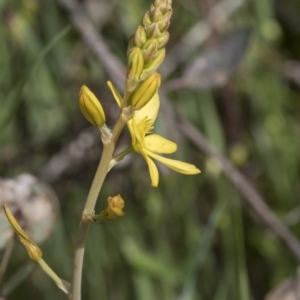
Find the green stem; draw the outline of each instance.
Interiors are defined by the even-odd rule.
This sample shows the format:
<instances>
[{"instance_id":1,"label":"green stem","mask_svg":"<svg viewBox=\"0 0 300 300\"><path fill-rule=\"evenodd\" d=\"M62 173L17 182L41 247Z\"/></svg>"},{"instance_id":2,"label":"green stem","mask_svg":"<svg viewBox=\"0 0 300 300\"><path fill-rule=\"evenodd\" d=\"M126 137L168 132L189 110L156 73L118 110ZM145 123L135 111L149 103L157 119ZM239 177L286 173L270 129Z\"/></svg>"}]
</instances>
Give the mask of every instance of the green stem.
<instances>
[{"instance_id":1,"label":"green stem","mask_svg":"<svg viewBox=\"0 0 300 300\"><path fill-rule=\"evenodd\" d=\"M133 152L134 151L132 146L129 147L122 151L118 154L113 157L112 159L119 162L120 161L127 155Z\"/></svg>"},{"instance_id":2,"label":"green stem","mask_svg":"<svg viewBox=\"0 0 300 300\"><path fill-rule=\"evenodd\" d=\"M134 150L132 146L131 146L127 148L118 154L114 156L111 160L109 165L109 169L110 169L123 159L125 156L133 152Z\"/></svg>"},{"instance_id":3,"label":"green stem","mask_svg":"<svg viewBox=\"0 0 300 300\"><path fill-rule=\"evenodd\" d=\"M74 264L72 284L72 300L81 300L81 292L82 272L84 255L86 239L88 231L92 218L94 214L94 210L98 196L106 176L109 171L109 166L116 143L121 132L127 122L132 116L132 112L124 108L121 112L115 125L111 135L109 136L102 133L103 150L101 158L94 178L86 201L85 206L83 211L78 233L74 258Z\"/></svg>"},{"instance_id":4,"label":"green stem","mask_svg":"<svg viewBox=\"0 0 300 300\"><path fill-rule=\"evenodd\" d=\"M37 261L37 262L40 266L50 278L52 278L56 285L68 295L70 296L70 287L68 282L62 280L48 265L42 258Z\"/></svg>"}]
</instances>

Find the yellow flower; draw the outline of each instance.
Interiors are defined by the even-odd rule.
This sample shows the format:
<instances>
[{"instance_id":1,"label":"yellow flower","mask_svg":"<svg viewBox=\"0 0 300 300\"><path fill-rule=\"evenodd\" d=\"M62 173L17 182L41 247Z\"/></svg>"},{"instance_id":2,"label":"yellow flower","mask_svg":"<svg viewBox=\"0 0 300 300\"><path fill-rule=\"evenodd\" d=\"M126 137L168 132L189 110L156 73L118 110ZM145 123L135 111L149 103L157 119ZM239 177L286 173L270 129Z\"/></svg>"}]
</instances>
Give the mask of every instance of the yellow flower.
<instances>
[{"instance_id":1,"label":"yellow flower","mask_svg":"<svg viewBox=\"0 0 300 300\"><path fill-rule=\"evenodd\" d=\"M128 121L128 126L132 139L132 146L134 150L142 155L148 164L151 180L151 186L157 187L159 180L159 174L156 166L152 159L155 159L177 172L188 175L192 175L200 173L200 170L193 165L180 161L166 158L156 154L167 154L174 153L177 149L177 145L173 142L162 137L162 136L152 133L153 125L156 119L160 104L159 97L157 93L143 108L135 112L132 120Z\"/></svg>"},{"instance_id":2,"label":"yellow flower","mask_svg":"<svg viewBox=\"0 0 300 300\"><path fill-rule=\"evenodd\" d=\"M108 205L106 209L103 210L100 214L101 218L105 221L115 220L120 217L124 215L123 209L124 207L124 201L120 195L117 195L113 197L108 197L107 201Z\"/></svg>"},{"instance_id":3,"label":"yellow flower","mask_svg":"<svg viewBox=\"0 0 300 300\"><path fill-rule=\"evenodd\" d=\"M8 204L4 204L4 211L7 219L14 230L18 236L20 240L26 248L28 252L28 254L32 260L38 261L40 260L42 256L42 252L38 245L33 242L20 226L18 222L9 209L7 205Z\"/></svg>"}]
</instances>

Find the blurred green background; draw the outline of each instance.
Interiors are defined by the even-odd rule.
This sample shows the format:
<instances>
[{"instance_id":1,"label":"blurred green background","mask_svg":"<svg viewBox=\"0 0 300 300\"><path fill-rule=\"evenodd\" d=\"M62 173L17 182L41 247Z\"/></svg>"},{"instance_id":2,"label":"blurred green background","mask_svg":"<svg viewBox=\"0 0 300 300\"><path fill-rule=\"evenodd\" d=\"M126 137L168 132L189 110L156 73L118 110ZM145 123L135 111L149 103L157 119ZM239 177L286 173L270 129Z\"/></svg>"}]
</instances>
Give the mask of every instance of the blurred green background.
<instances>
[{"instance_id":1,"label":"blurred green background","mask_svg":"<svg viewBox=\"0 0 300 300\"><path fill-rule=\"evenodd\" d=\"M178 152L173 156L196 165L203 171L199 176L185 176L161 167L159 188L151 188L147 166L141 157L135 154L111 171L100 194L97 211L106 207L106 197L120 193L125 200L125 216L116 222L92 226L88 238L83 280L83 299L178 300L236 300L263 299L266 293L285 279L294 275L298 264L290 251L263 225L240 197L237 190L216 164L169 124L168 111L163 110L154 130L178 143ZM218 150L225 154L259 191L267 203L296 236L300 236L299 178L300 152L300 4L298 0L275 1L263 0L173 0L174 13L169 31L171 36L166 55L175 49L193 26L200 21L203 30L209 26L213 27L205 39L195 46L185 45L161 67L163 75L174 62L175 69L164 78L168 99L180 114L192 122ZM41 245L44 259L66 281L71 278L74 243L84 202L101 154L100 141L85 145L88 151L73 154L71 145L86 133L86 143L97 134L80 114L77 103L79 87L84 83L100 98L106 112L109 126L113 125L117 115L117 107L106 85L107 80L113 81L74 28L69 15L60 2L52 0L0 0L0 177L11 178L25 172L30 172L51 185L60 200L60 212L51 236ZM150 4L151 0L81 0L84 11L113 54L125 64L127 42ZM4 280L5 299L67 299L36 265L32 266L22 246L16 242ZM61 172L49 167L51 161L61 155L70 162ZM120 137L119 151L131 143L127 132ZM180 88L176 85L185 76L194 79ZM194 32L198 38L203 33L200 29ZM197 44L192 36L189 43ZM232 12L225 14L231 4Z\"/></svg>"}]
</instances>

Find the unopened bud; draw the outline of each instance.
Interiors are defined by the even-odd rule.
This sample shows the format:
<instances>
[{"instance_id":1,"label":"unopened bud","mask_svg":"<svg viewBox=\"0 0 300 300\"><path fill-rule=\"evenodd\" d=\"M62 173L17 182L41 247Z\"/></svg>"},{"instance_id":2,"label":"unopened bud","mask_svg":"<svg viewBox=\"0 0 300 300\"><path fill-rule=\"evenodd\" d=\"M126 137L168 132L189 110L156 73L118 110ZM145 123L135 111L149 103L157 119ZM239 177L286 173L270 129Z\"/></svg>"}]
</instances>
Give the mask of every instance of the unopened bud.
<instances>
[{"instance_id":1,"label":"unopened bud","mask_svg":"<svg viewBox=\"0 0 300 300\"><path fill-rule=\"evenodd\" d=\"M152 59L153 59L156 54L156 53L158 49L158 41L156 39L152 38L148 40L147 41L142 48L143 55L145 63L147 63Z\"/></svg>"},{"instance_id":2,"label":"unopened bud","mask_svg":"<svg viewBox=\"0 0 300 300\"><path fill-rule=\"evenodd\" d=\"M128 91L133 91L139 82L139 78L143 70L144 64L144 60L142 50L138 47L133 47L131 51L128 58L128 69L126 85Z\"/></svg>"},{"instance_id":3,"label":"unopened bud","mask_svg":"<svg viewBox=\"0 0 300 300\"><path fill-rule=\"evenodd\" d=\"M153 22L158 22L164 19L170 19L172 14L172 1L154 1L150 7L150 9L148 12L148 16L147 18L151 20ZM144 18L146 19L145 21L148 19ZM149 23L148 21L148 23L147 26Z\"/></svg>"},{"instance_id":4,"label":"unopened bud","mask_svg":"<svg viewBox=\"0 0 300 300\"><path fill-rule=\"evenodd\" d=\"M145 27L150 25L151 23L152 25L151 15L150 17L150 13L148 10L144 15L142 19L142 25Z\"/></svg>"},{"instance_id":5,"label":"unopened bud","mask_svg":"<svg viewBox=\"0 0 300 300\"><path fill-rule=\"evenodd\" d=\"M92 125L100 127L105 123L105 115L102 106L95 95L91 92L89 88L84 85L83 85L80 90L79 95L79 106L81 111L84 116Z\"/></svg>"},{"instance_id":6,"label":"unopened bud","mask_svg":"<svg viewBox=\"0 0 300 300\"><path fill-rule=\"evenodd\" d=\"M158 40L158 49L162 49L160 48L166 47L164 46L168 43L170 35L168 31L165 31L164 33L157 37L156 38L157 42Z\"/></svg>"},{"instance_id":7,"label":"unopened bud","mask_svg":"<svg viewBox=\"0 0 300 300\"><path fill-rule=\"evenodd\" d=\"M41 259L42 255L42 252L38 245L34 243L24 231L21 227L16 219L11 212L6 204L4 204L4 212L6 216L7 219L22 243L26 248L28 252L29 257L33 260L37 261Z\"/></svg>"},{"instance_id":8,"label":"unopened bud","mask_svg":"<svg viewBox=\"0 0 300 300\"><path fill-rule=\"evenodd\" d=\"M163 32L167 31L168 28L170 24L170 20L169 18L165 18L161 20L162 21L157 22L158 27L160 31L160 32L164 33Z\"/></svg>"},{"instance_id":9,"label":"unopened bud","mask_svg":"<svg viewBox=\"0 0 300 300\"><path fill-rule=\"evenodd\" d=\"M140 86L135 90L130 99L130 101L129 105L135 108L136 109L140 109L151 100L151 99L157 92L160 86L161 82L161 76L160 74L156 72L150 76L140 84Z\"/></svg>"},{"instance_id":10,"label":"unopened bud","mask_svg":"<svg viewBox=\"0 0 300 300\"><path fill-rule=\"evenodd\" d=\"M124 207L124 201L120 195L117 195L113 197L108 197L107 202L107 208L103 210L100 214L100 216L104 221L108 221L115 220L120 217L124 215L123 209Z\"/></svg>"},{"instance_id":11,"label":"unopened bud","mask_svg":"<svg viewBox=\"0 0 300 300\"><path fill-rule=\"evenodd\" d=\"M151 18L153 22L160 21L162 19L163 15L159 7L155 7L155 8L151 10Z\"/></svg>"},{"instance_id":12,"label":"unopened bud","mask_svg":"<svg viewBox=\"0 0 300 300\"><path fill-rule=\"evenodd\" d=\"M134 36L135 35L132 35L129 40L127 50L127 54L128 56L130 52L133 47L135 47Z\"/></svg>"},{"instance_id":13,"label":"unopened bud","mask_svg":"<svg viewBox=\"0 0 300 300\"><path fill-rule=\"evenodd\" d=\"M133 37L134 43L137 46L141 48L147 40L147 35L145 30L143 26L138 26L137 30L135 32Z\"/></svg>"},{"instance_id":14,"label":"unopened bud","mask_svg":"<svg viewBox=\"0 0 300 300\"><path fill-rule=\"evenodd\" d=\"M154 38L160 35L164 31L161 31L159 27L159 23L157 22L155 22L151 24L150 25L145 27L146 32L148 37L150 38Z\"/></svg>"},{"instance_id":15,"label":"unopened bud","mask_svg":"<svg viewBox=\"0 0 300 300\"><path fill-rule=\"evenodd\" d=\"M156 71L159 67L165 58L166 52L165 48L163 48L159 50L154 58L144 66L144 69L141 75L140 74L140 79L143 80L145 79Z\"/></svg>"}]
</instances>

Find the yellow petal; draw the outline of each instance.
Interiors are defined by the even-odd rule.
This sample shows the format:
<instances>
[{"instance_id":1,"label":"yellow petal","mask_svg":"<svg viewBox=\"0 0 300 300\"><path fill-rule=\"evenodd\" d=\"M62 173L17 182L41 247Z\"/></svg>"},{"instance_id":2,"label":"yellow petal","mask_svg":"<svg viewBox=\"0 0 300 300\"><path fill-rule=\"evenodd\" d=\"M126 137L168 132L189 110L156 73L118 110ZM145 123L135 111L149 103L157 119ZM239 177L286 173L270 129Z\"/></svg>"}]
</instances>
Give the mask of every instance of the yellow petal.
<instances>
[{"instance_id":1,"label":"yellow petal","mask_svg":"<svg viewBox=\"0 0 300 300\"><path fill-rule=\"evenodd\" d=\"M114 97L114 98L119 106L120 107L122 107L123 103L123 99L118 91L110 81L107 81L107 84L111 91Z\"/></svg>"},{"instance_id":2,"label":"yellow petal","mask_svg":"<svg viewBox=\"0 0 300 300\"><path fill-rule=\"evenodd\" d=\"M151 180L151 184L153 187L157 187L158 185L159 179L159 175L158 170L155 164L152 160L152 159L148 157L145 153L141 152L142 155L146 161L148 165Z\"/></svg>"},{"instance_id":3,"label":"yellow petal","mask_svg":"<svg viewBox=\"0 0 300 300\"><path fill-rule=\"evenodd\" d=\"M145 137L145 143L147 150L148 150L155 153L161 153L168 154L173 153L177 150L177 146L176 143L162 137L162 136L156 134L152 134Z\"/></svg>"},{"instance_id":4,"label":"yellow petal","mask_svg":"<svg viewBox=\"0 0 300 300\"><path fill-rule=\"evenodd\" d=\"M137 111L135 111L133 118L137 123L142 120L146 118L152 121L152 125L156 119L158 112L160 104L160 102L158 94L155 94L149 102L141 109Z\"/></svg>"},{"instance_id":5,"label":"yellow petal","mask_svg":"<svg viewBox=\"0 0 300 300\"><path fill-rule=\"evenodd\" d=\"M170 159L157 155L146 150L145 149L145 153L151 157L159 161L171 169L177 172L188 175L192 175L200 173L201 171L194 166L194 165L177 160Z\"/></svg>"}]
</instances>

